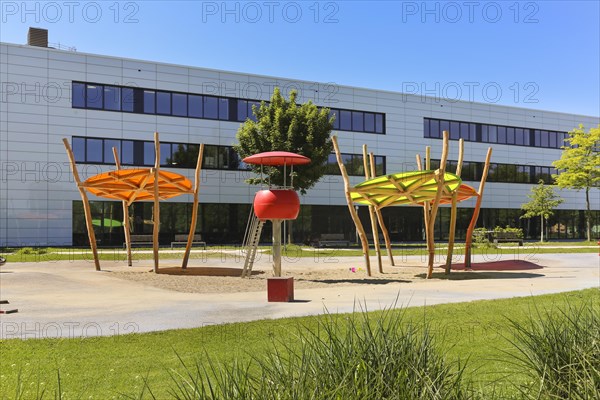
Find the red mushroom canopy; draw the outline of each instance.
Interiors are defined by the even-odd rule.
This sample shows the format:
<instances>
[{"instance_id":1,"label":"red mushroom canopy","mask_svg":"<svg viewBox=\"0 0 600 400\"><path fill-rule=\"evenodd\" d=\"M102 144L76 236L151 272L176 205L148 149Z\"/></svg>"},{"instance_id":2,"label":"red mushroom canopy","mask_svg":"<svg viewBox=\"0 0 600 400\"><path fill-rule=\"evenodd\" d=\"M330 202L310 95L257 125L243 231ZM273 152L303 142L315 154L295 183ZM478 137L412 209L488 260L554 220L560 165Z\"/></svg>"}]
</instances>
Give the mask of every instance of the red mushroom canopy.
<instances>
[{"instance_id":1,"label":"red mushroom canopy","mask_svg":"<svg viewBox=\"0 0 600 400\"><path fill-rule=\"evenodd\" d=\"M273 151L269 152L264 152L247 157L242 160L244 163L251 164L269 166L300 165L302 165L310 163L310 159L304 156L294 153L282 151Z\"/></svg>"}]
</instances>

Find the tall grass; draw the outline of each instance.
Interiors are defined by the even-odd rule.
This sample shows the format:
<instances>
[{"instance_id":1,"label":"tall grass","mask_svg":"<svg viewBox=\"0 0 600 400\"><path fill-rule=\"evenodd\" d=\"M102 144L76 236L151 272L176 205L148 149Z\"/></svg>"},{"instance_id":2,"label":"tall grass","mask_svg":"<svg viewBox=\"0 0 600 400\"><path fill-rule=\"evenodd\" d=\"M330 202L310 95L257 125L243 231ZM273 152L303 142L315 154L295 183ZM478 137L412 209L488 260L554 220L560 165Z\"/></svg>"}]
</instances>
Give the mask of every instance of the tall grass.
<instances>
[{"instance_id":1,"label":"tall grass","mask_svg":"<svg viewBox=\"0 0 600 400\"><path fill-rule=\"evenodd\" d=\"M513 357L515 362L532 379L529 387L520 389L525 397L531 399L600 399L600 302L589 302L579 306L566 305L551 312L537 309L529 316L529 320L525 322L510 320L515 336L511 341L518 351Z\"/></svg>"},{"instance_id":2,"label":"tall grass","mask_svg":"<svg viewBox=\"0 0 600 400\"><path fill-rule=\"evenodd\" d=\"M356 312L344 319L329 315L319 320L317 329L312 330L299 326L296 333L297 339L294 344L274 342L272 349L262 356L254 356L252 362L217 365L210 361L198 361L191 368L182 362L183 372L173 372L173 396L178 399L363 399L465 399L473 397L463 376L464 362L448 363L440 347L426 326L403 323L403 311L386 310L373 319L365 312Z\"/></svg>"}]
</instances>

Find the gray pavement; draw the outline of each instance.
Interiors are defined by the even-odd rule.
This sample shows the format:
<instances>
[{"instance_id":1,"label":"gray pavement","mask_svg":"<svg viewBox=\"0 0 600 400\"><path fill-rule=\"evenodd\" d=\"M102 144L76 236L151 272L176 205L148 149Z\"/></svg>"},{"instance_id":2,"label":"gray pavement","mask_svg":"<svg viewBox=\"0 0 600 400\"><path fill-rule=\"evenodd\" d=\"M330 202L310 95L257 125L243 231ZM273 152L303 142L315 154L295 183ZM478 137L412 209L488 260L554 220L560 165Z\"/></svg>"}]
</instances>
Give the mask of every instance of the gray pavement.
<instances>
[{"instance_id":1,"label":"gray pavement","mask_svg":"<svg viewBox=\"0 0 600 400\"><path fill-rule=\"evenodd\" d=\"M497 278L460 280L416 279L410 283L366 284L297 290L294 297L299 301L291 303L267 303L266 291L243 293L213 293L207 294L174 292L112 277L109 272L96 272L89 261L64 261L48 263L9 263L0 268L0 298L11 301L11 305L1 305L2 309L19 308L19 313L0 315L0 338L28 338L102 336L183 328L190 328L224 323L320 314L326 309L330 312L351 312L358 300L371 310L389 307L398 299L398 306L417 306L467 301L537 295L596 287L600 288L600 258L596 253L586 254L537 254L534 261L544 269L498 273ZM296 260L293 268L324 268L328 266L311 258ZM338 257L336 267L361 265L361 257ZM193 260L193 266L223 266L219 259ZM423 265L420 257L408 257L399 265ZM152 261L138 261L137 268L150 269ZM115 268L115 262L103 262L105 269ZM259 268L269 268L267 260L263 260ZM503 255L501 259L514 259L514 255ZM484 261L476 256L474 262Z\"/></svg>"}]
</instances>

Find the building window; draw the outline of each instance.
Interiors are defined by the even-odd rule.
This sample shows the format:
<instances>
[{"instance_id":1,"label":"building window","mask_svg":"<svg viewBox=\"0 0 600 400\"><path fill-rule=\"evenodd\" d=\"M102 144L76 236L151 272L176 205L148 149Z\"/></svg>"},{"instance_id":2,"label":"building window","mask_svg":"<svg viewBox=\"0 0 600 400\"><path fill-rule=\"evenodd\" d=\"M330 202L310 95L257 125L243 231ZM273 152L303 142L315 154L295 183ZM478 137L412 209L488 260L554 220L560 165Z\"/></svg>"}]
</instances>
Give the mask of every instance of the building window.
<instances>
[{"instance_id":1,"label":"building window","mask_svg":"<svg viewBox=\"0 0 600 400\"><path fill-rule=\"evenodd\" d=\"M87 108L98 109L102 109L103 105L103 86L99 85L95 85L87 84L86 97L87 101L86 104Z\"/></svg>"},{"instance_id":2,"label":"building window","mask_svg":"<svg viewBox=\"0 0 600 400\"><path fill-rule=\"evenodd\" d=\"M121 91L119 87L109 86L104 86L104 107L106 110L121 111Z\"/></svg>"},{"instance_id":3,"label":"building window","mask_svg":"<svg viewBox=\"0 0 600 400\"><path fill-rule=\"evenodd\" d=\"M172 110L174 116L182 116L184 117L188 115L188 99L186 94L177 93L173 93L172 98Z\"/></svg>"}]
</instances>

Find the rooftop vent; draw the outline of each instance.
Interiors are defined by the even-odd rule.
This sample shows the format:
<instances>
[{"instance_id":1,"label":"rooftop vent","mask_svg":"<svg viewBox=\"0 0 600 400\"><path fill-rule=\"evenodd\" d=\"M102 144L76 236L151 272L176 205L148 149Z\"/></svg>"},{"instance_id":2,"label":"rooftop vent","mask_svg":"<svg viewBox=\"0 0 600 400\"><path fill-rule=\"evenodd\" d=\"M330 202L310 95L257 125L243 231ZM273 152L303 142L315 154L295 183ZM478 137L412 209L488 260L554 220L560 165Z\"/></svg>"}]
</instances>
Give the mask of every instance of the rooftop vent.
<instances>
[{"instance_id":1,"label":"rooftop vent","mask_svg":"<svg viewBox=\"0 0 600 400\"><path fill-rule=\"evenodd\" d=\"M28 39L27 43L29 46L44 47L48 47L48 29L36 28L30 27L28 33Z\"/></svg>"}]
</instances>

